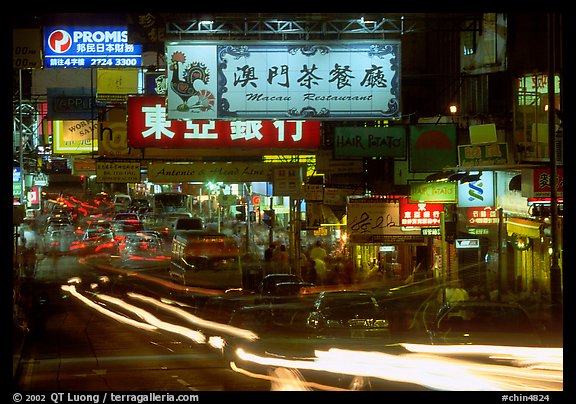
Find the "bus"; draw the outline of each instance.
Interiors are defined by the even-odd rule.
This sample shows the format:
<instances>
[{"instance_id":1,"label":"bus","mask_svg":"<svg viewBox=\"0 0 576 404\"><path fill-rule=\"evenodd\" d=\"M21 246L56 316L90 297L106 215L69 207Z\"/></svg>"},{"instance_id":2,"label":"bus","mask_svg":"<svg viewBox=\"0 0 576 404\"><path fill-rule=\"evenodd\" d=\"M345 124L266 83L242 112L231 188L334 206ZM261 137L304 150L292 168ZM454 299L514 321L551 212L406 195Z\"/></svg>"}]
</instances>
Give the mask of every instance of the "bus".
<instances>
[{"instance_id":1,"label":"bus","mask_svg":"<svg viewBox=\"0 0 576 404\"><path fill-rule=\"evenodd\" d=\"M213 289L224 291L230 289L237 289L242 288L243 279L240 249L234 237L218 232L206 230L182 230L173 235L171 257L169 273L171 279L177 283L189 286Z\"/></svg>"},{"instance_id":2,"label":"bus","mask_svg":"<svg viewBox=\"0 0 576 404\"><path fill-rule=\"evenodd\" d=\"M165 238L171 239L176 221L180 218L192 218L190 211L190 195L179 192L161 192L152 195L150 198L150 211L143 219L146 228L152 230L161 232Z\"/></svg>"},{"instance_id":3,"label":"bus","mask_svg":"<svg viewBox=\"0 0 576 404\"><path fill-rule=\"evenodd\" d=\"M179 192L162 192L151 195L151 203L152 213L155 215L159 215L171 213L177 213L190 212L190 195Z\"/></svg>"}]
</instances>

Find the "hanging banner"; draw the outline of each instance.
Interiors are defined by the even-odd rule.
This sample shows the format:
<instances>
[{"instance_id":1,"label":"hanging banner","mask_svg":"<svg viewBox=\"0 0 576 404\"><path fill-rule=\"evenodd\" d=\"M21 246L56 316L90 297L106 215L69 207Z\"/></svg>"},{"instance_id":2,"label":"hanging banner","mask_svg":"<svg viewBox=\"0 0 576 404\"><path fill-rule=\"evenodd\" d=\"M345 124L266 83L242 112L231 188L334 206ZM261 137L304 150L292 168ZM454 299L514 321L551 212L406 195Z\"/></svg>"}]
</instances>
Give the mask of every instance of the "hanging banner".
<instances>
[{"instance_id":1,"label":"hanging banner","mask_svg":"<svg viewBox=\"0 0 576 404\"><path fill-rule=\"evenodd\" d=\"M284 120L253 120L243 121L239 120L227 121L204 120L184 121L168 120L165 105L165 97L128 97L128 143L130 147L199 148L282 148L315 149L320 146L320 121Z\"/></svg>"},{"instance_id":2,"label":"hanging banner","mask_svg":"<svg viewBox=\"0 0 576 404\"><path fill-rule=\"evenodd\" d=\"M400 40L380 40L379 41L317 42L215 41L190 41L168 42L166 46L166 59L169 66L167 78L167 106L169 119L357 119L400 119Z\"/></svg>"}]
</instances>

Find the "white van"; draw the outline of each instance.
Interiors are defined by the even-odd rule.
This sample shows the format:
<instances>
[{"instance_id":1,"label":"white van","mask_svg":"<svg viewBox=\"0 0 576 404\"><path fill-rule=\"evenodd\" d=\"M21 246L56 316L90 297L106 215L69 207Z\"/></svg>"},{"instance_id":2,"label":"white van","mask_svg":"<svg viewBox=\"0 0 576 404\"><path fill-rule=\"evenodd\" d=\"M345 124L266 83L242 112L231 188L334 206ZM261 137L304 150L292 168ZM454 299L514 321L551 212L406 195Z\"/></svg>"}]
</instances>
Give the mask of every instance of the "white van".
<instances>
[{"instance_id":1,"label":"white van","mask_svg":"<svg viewBox=\"0 0 576 404\"><path fill-rule=\"evenodd\" d=\"M130 195L124 194L115 194L114 197L113 201L114 211L117 212L123 211L127 211L130 205L131 205L132 199Z\"/></svg>"}]
</instances>

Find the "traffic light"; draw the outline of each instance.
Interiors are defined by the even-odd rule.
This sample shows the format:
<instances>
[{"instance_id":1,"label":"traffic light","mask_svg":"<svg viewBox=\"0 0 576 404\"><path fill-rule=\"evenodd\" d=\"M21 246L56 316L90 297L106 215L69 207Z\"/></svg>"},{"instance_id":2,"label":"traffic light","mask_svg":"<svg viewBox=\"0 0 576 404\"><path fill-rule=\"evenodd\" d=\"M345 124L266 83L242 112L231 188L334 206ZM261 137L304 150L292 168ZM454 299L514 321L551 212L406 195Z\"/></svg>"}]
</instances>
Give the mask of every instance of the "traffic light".
<instances>
[{"instance_id":1,"label":"traffic light","mask_svg":"<svg viewBox=\"0 0 576 404\"><path fill-rule=\"evenodd\" d=\"M245 205L236 205L236 211L239 212L235 216L237 220L242 221L246 221L246 209Z\"/></svg>"},{"instance_id":2,"label":"traffic light","mask_svg":"<svg viewBox=\"0 0 576 404\"><path fill-rule=\"evenodd\" d=\"M272 209L268 210L264 210L264 215L262 221L267 225L270 227L274 227L275 211Z\"/></svg>"},{"instance_id":3,"label":"traffic light","mask_svg":"<svg viewBox=\"0 0 576 404\"><path fill-rule=\"evenodd\" d=\"M256 212L254 211L250 211L250 222L255 222L256 220Z\"/></svg>"}]
</instances>

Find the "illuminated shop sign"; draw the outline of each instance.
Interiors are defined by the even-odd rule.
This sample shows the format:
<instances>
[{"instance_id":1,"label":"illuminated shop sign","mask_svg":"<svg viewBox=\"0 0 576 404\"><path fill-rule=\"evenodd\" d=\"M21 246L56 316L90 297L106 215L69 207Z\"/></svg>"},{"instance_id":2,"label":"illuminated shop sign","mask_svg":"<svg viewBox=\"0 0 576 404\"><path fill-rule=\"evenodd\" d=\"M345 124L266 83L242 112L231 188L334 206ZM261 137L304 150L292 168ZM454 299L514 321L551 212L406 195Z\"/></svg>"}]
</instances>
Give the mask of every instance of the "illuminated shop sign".
<instances>
[{"instance_id":1,"label":"illuminated shop sign","mask_svg":"<svg viewBox=\"0 0 576 404\"><path fill-rule=\"evenodd\" d=\"M250 41L212 42L187 41L167 43L166 58L168 66L167 83L168 119L348 119L353 118L376 119L400 119L400 41L381 40L377 41L332 42L312 42L270 43Z\"/></svg>"},{"instance_id":2,"label":"illuminated shop sign","mask_svg":"<svg viewBox=\"0 0 576 404\"><path fill-rule=\"evenodd\" d=\"M436 227L440 226L440 217L444 209L443 204L412 203L408 203L408 198L402 198L400 201L400 224L403 226L407 226L422 227L427 226Z\"/></svg>"},{"instance_id":3,"label":"illuminated shop sign","mask_svg":"<svg viewBox=\"0 0 576 404\"><path fill-rule=\"evenodd\" d=\"M142 65L142 45L128 43L128 31L126 27L111 26L95 27L45 27L44 36L45 68L81 68L104 67L137 67Z\"/></svg>"},{"instance_id":4,"label":"illuminated shop sign","mask_svg":"<svg viewBox=\"0 0 576 404\"><path fill-rule=\"evenodd\" d=\"M540 74L536 75L527 75L517 78L518 100L518 105L523 106L528 106L541 105L548 92L548 76L545 74ZM559 75L555 75L554 80L554 90L555 94L560 94L560 79Z\"/></svg>"},{"instance_id":5,"label":"illuminated shop sign","mask_svg":"<svg viewBox=\"0 0 576 404\"><path fill-rule=\"evenodd\" d=\"M438 183L434 182L435 183L414 183L410 184L410 202L425 202L448 203L457 203L457 184L454 182L442 182Z\"/></svg>"},{"instance_id":6,"label":"illuminated shop sign","mask_svg":"<svg viewBox=\"0 0 576 404\"><path fill-rule=\"evenodd\" d=\"M411 229L407 229L402 226L400 218L400 210L398 201L393 202L358 198L348 202L347 209L347 229L349 235L421 235L420 229L415 230Z\"/></svg>"},{"instance_id":7,"label":"illuminated shop sign","mask_svg":"<svg viewBox=\"0 0 576 404\"><path fill-rule=\"evenodd\" d=\"M552 188L551 185L551 172L549 168L536 168L534 169L526 169L522 170L522 174L521 195L527 197L550 197ZM563 197L563 167L556 167L556 197Z\"/></svg>"},{"instance_id":8,"label":"illuminated shop sign","mask_svg":"<svg viewBox=\"0 0 576 404\"><path fill-rule=\"evenodd\" d=\"M53 149L54 153L69 154L83 154L98 151L98 126L96 122L89 120L83 120L79 121L53 121Z\"/></svg>"},{"instance_id":9,"label":"illuminated shop sign","mask_svg":"<svg viewBox=\"0 0 576 404\"><path fill-rule=\"evenodd\" d=\"M464 183L458 182L458 207L475 207L494 206L494 188L493 171L482 172L479 180Z\"/></svg>"},{"instance_id":10,"label":"illuminated shop sign","mask_svg":"<svg viewBox=\"0 0 576 404\"><path fill-rule=\"evenodd\" d=\"M165 97L128 97L128 142L130 147L217 148L230 147L253 148L283 148L314 149L320 146L320 121L286 120L243 120L223 121L209 120L177 121L168 119L165 106Z\"/></svg>"},{"instance_id":11,"label":"illuminated shop sign","mask_svg":"<svg viewBox=\"0 0 576 404\"><path fill-rule=\"evenodd\" d=\"M481 226L497 224L499 223L499 217L498 210L492 206L486 207L471 207L467 208L468 225L472 225Z\"/></svg>"}]
</instances>

